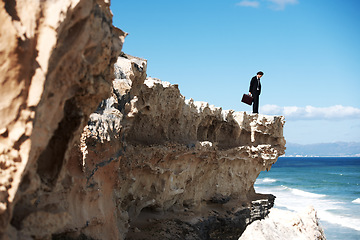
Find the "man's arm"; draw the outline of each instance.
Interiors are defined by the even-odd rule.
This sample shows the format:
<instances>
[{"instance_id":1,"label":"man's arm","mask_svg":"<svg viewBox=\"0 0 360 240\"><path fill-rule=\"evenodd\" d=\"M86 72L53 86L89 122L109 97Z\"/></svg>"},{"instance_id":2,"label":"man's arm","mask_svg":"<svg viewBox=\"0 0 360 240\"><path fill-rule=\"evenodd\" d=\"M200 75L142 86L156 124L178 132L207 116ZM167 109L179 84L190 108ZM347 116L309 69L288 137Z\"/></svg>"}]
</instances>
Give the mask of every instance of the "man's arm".
<instances>
[{"instance_id":1,"label":"man's arm","mask_svg":"<svg viewBox=\"0 0 360 240\"><path fill-rule=\"evenodd\" d=\"M253 77L250 82L249 93L250 97L252 94L251 92L252 88L252 87L254 83L254 77Z\"/></svg>"}]
</instances>

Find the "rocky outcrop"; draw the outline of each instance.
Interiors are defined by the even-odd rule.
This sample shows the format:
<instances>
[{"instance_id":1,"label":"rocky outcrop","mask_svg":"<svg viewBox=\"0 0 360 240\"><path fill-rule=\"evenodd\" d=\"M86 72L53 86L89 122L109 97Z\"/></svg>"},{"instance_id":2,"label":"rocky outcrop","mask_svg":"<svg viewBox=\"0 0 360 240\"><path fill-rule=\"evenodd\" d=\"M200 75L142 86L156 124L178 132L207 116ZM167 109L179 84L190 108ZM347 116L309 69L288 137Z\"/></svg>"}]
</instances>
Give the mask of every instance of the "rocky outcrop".
<instances>
[{"instance_id":1,"label":"rocky outcrop","mask_svg":"<svg viewBox=\"0 0 360 240\"><path fill-rule=\"evenodd\" d=\"M0 153L1 182L0 209L0 233L2 239L118 239L189 239L237 239L249 223L265 217L273 204L274 196L255 193L254 182L261 171L269 170L278 157L284 153L283 117L258 115L249 115L243 112L225 111L205 103L184 99L177 86L151 78L146 78L146 60L123 54L119 57L125 33L112 26L108 0L68 0L64 1L6 1L0 3L1 32L0 55L0 82L1 86Z\"/></svg>"},{"instance_id":2,"label":"rocky outcrop","mask_svg":"<svg viewBox=\"0 0 360 240\"><path fill-rule=\"evenodd\" d=\"M292 239L315 240L326 240L324 233L317 217L316 211L311 206L309 208L300 213L296 213L288 211L278 209L274 208L270 210L270 214L263 220L254 222L249 225L239 240L285 240Z\"/></svg>"},{"instance_id":3,"label":"rocky outcrop","mask_svg":"<svg viewBox=\"0 0 360 240\"><path fill-rule=\"evenodd\" d=\"M264 217L273 203L273 196L256 194L253 185L260 172L271 168L278 156L284 153L283 118L224 111L204 103L184 99L177 86L151 78L146 79L146 61L123 54L115 66L116 78L113 83L112 97L102 102L96 112L91 114L89 123L84 129L80 148L74 148L72 158L82 159L82 168L78 170L79 178L72 187L71 200L68 204L73 209L86 208L93 201L93 207L90 211L83 209L71 217L77 221L71 223L72 231L96 238L108 239L113 238L145 239L149 236L154 239L237 239L248 223ZM108 229L105 236L95 234L104 228ZM77 201L73 201L79 193L83 194ZM118 235L110 229L120 229Z\"/></svg>"},{"instance_id":4,"label":"rocky outcrop","mask_svg":"<svg viewBox=\"0 0 360 240\"><path fill-rule=\"evenodd\" d=\"M51 237L55 239L69 238L116 239L140 239L151 234L152 238L193 239L236 239L250 222L264 217L273 204L274 197L255 193L253 185L260 171L267 170L284 151L285 143L282 132L284 121L282 117L271 117L226 111L203 103L184 99L177 86L154 79L146 79L146 61L138 58L122 55L115 66L116 78L113 82L111 97L101 102L97 110L92 114L77 143L76 134L86 118L84 111L78 104L82 103L87 110L93 102L76 101L78 92L72 90L73 100L64 103L62 111L64 115L44 149L34 156L28 155L27 167L23 172L20 185L16 191L17 198L5 208L10 214L2 216L6 224L3 230L3 238L18 239L33 237L39 239ZM29 132L29 139L35 141L42 130L40 125L38 131ZM44 108L37 106L34 113ZM40 116L50 116L40 111ZM34 141L34 148L40 143Z\"/></svg>"},{"instance_id":5,"label":"rocky outcrop","mask_svg":"<svg viewBox=\"0 0 360 240\"><path fill-rule=\"evenodd\" d=\"M51 205L41 205L37 197L48 195L63 184L70 183L63 176L64 167L68 164L69 148L78 141L83 128L87 123L88 117L96 108L101 100L109 96L113 74L113 65L120 52L125 34L111 25L112 19L108 1L98 0L36 1L22 1L8 0L0 2L0 33L1 37L0 48L0 116L0 169L1 173L0 184L0 232L4 238L16 239L16 234L21 239L21 235L42 237L57 231L67 224L70 214L59 210L54 211Z\"/></svg>"}]
</instances>

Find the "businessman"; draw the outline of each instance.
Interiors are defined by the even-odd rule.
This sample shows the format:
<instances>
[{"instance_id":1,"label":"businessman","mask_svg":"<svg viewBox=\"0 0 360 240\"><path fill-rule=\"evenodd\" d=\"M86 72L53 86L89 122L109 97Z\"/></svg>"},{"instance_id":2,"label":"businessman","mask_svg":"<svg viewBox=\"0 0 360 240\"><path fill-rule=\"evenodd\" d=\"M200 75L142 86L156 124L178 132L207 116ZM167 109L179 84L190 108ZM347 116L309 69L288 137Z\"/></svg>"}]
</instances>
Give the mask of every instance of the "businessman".
<instances>
[{"instance_id":1,"label":"businessman","mask_svg":"<svg viewBox=\"0 0 360 240\"><path fill-rule=\"evenodd\" d=\"M261 92L261 86L260 79L264 74L263 72L259 71L256 76L253 77L250 82L249 93L253 98L253 113L258 113L259 103L259 96Z\"/></svg>"}]
</instances>

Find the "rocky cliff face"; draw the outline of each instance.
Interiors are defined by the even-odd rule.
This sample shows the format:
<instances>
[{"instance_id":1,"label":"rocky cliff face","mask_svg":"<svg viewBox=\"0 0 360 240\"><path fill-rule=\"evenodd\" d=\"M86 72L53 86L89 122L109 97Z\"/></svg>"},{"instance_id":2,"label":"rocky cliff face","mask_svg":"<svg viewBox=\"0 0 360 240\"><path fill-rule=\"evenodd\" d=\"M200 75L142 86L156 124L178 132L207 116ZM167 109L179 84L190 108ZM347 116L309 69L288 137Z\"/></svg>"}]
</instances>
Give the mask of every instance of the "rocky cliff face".
<instances>
[{"instance_id":1,"label":"rocky cliff face","mask_svg":"<svg viewBox=\"0 0 360 240\"><path fill-rule=\"evenodd\" d=\"M285 140L282 133L284 121L282 117L272 117L227 111L210 106L206 103L184 99L177 86L151 78L145 79L146 61L126 55L119 58L115 68L117 77L114 81L112 97L102 102L97 111L90 116L90 121L83 134L82 141L83 170L87 180L87 192L105 185L113 185L105 195L110 194L114 200L108 210L111 215L114 207L118 210L117 219L124 233L129 229L128 239L142 239L149 235L154 239L237 239L250 221L264 217L273 203L273 196L265 196L255 193L253 185L260 172L271 168L278 156L284 153ZM100 194L98 199L103 199L105 194Z\"/></svg>"},{"instance_id":2,"label":"rocky cliff face","mask_svg":"<svg viewBox=\"0 0 360 240\"><path fill-rule=\"evenodd\" d=\"M0 188L0 232L5 236L10 233L10 239L15 239L16 230L21 230L22 234L38 236L50 234L60 229L67 223L69 213L52 211L56 207L46 206L39 207L38 195L48 195L65 183L63 172L69 161L68 156L72 145L78 141L83 128L86 124L89 116L96 108L101 100L108 97L113 77L113 64L120 52L125 34L111 25L112 19L108 1L85 0L47 1L8 0L0 2L0 34L1 38L0 47L0 103L0 167L1 171Z\"/></svg>"},{"instance_id":3,"label":"rocky cliff face","mask_svg":"<svg viewBox=\"0 0 360 240\"><path fill-rule=\"evenodd\" d=\"M253 185L260 172L269 169L279 156L284 153L283 118L226 111L204 103L184 99L177 86L146 77L146 61L123 54L119 57L125 33L112 26L108 0L69 0L65 1L12 1L0 2L1 33L0 52L1 115L0 124L0 167L1 171L0 220L1 239L149 239L225 239L236 239L250 222L264 217L273 204L274 197L255 193Z\"/></svg>"}]
</instances>

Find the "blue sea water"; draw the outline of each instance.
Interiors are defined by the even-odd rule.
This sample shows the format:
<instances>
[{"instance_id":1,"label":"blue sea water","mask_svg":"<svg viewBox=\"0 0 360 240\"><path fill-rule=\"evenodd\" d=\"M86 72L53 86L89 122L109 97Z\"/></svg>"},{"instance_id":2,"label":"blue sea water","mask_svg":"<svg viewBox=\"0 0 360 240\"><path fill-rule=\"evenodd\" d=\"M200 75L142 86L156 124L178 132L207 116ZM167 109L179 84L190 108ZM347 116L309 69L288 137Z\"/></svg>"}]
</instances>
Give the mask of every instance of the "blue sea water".
<instances>
[{"instance_id":1,"label":"blue sea water","mask_svg":"<svg viewBox=\"0 0 360 240\"><path fill-rule=\"evenodd\" d=\"M275 207L295 211L301 211L309 206L313 206L317 211L317 215L324 230L327 240L360 240L360 158L340 157L280 157L269 172L262 172L259 176L255 184L255 190L259 193L270 193L276 196Z\"/></svg>"}]
</instances>

